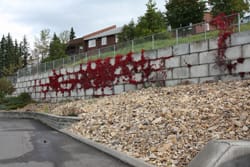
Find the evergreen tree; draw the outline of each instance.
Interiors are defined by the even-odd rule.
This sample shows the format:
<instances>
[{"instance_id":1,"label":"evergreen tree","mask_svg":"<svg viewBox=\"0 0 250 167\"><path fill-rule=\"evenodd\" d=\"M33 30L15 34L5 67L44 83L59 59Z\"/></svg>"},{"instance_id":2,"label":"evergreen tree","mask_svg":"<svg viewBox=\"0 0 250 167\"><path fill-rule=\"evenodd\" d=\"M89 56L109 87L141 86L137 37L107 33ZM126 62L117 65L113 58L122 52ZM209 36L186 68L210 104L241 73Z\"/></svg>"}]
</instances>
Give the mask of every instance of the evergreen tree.
<instances>
[{"instance_id":1,"label":"evergreen tree","mask_svg":"<svg viewBox=\"0 0 250 167\"><path fill-rule=\"evenodd\" d=\"M19 45L16 39L13 43L13 40L10 34L8 34L5 38L4 34L0 42L0 77L11 75L17 71L20 67L21 47L20 48L21 42Z\"/></svg>"},{"instance_id":2,"label":"evergreen tree","mask_svg":"<svg viewBox=\"0 0 250 167\"><path fill-rule=\"evenodd\" d=\"M50 43L49 52L49 56L45 59L42 61L45 62L50 61L58 59L65 57L66 57L65 48L66 48L66 44L62 43L59 38L58 38L56 34L54 34L52 39Z\"/></svg>"},{"instance_id":3,"label":"evergreen tree","mask_svg":"<svg viewBox=\"0 0 250 167\"><path fill-rule=\"evenodd\" d=\"M6 40L4 35L3 34L0 44L0 77L4 76L3 75L2 70L3 72L3 69L6 65L6 60L5 62L6 56Z\"/></svg>"},{"instance_id":4,"label":"evergreen tree","mask_svg":"<svg viewBox=\"0 0 250 167\"><path fill-rule=\"evenodd\" d=\"M18 42L16 41L18 40L15 40L14 45L14 50L15 56L14 54L15 58L15 63L19 68L20 64L20 57L21 55Z\"/></svg>"},{"instance_id":5,"label":"evergreen tree","mask_svg":"<svg viewBox=\"0 0 250 167\"><path fill-rule=\"evenodd\" d=\"M76 37L75 34L73 27L71 27L70 34L70 40L72 40Z\"/></svg>"},{"instance_id":6,"label":"evergreen tree","mask_svg":"<svg viewBox=\"0 0 250 167\"><path fill-rule=\"evenodd\" d=\"M15 60L14 59L14 46L12 38L10 34L8 34L7 37L7 42L6 49L7 47L6 60L5 59L7 68L11 65L9 64L14 64Z\"/></svg>"},{"instance_id":7,"label":"evergreen tree","mask_svg":"<svg viewBox=\"0 0 250 167\"><path fill-rule=\"evenodd\" d=\"M214 15L212 16L216 16L220 13L226 13L224 14L229 15L233 13L242 13L249 10L249 1L241 0L209 0L209 3L212 7L212 11L210 12Z\"/></svg>"},{"instance_id":8,"label":"evergreen tree","mask_svg":"<svg viewBox=\"0 0 250 167\"><path fill-rule=\"evenodd\" d=\"M133 20L131 20L129 24L123 26L122 31L118 36L120 42L123 41L128 41L134 39L136 36L136 31L135 33L136 27L136 26Z\"/></svg>"},{"instance_id":9,"label":"evergreen tree","mask_svg":"<svg viewBox=\"0 0 250 167\"><path fill-rule=\"evenodd\" d=\"M204 10L206 9L205 4L205 2L197 0L169 0L166 4L165 6L167 11L166 14L166 18L168 22L171 26L172 28L176 28L180 27L187 26L191 23L195 23L202 22L203 20Z\"/></svg>"},{"instance_id":10,"label":"evergreen tree","mask_svg":"<svg viewBox=\"0 0 250 167\"><path fill-rule=\"evenodd\" d=\"M23 55L21 55L23 59L23 63L22 61L23 67L27 66L27 61L29 54L28 48L29 50L28 43L26 37L27 36L24 36L23 41L21 43L21 54Z\"/></svg>"},{"instance_id":11,"label":"evergreen tree","mask_svg":"<svg viewBox=\"0 0 250 167\"><path fill-rule=\"evenodd\" d=\"M136 33L138 36L142 36L149 35L155 33L161 32L165 30L166 30L166 22L163 13L162 13L157 9L156 4L153 0L149 0L147 4L146 3L147 8L146 13L142 16L138 18L138 23L136 27Z\"/></svg>"}]
</instances>

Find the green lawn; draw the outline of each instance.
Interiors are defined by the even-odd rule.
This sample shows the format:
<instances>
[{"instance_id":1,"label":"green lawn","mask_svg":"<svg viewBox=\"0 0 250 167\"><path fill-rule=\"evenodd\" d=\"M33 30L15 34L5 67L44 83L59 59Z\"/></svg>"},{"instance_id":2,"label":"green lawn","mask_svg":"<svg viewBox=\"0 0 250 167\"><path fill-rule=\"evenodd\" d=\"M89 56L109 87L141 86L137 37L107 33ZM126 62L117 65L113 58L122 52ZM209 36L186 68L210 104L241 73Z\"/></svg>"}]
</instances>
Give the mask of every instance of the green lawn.
<instances>
[{"instance_id":1,"label":"green lawn","mask_svg":"<svg viewBox=\"0 0 250 167\"><path fill-rule=\"evenodd\" d=\"M179 37L177 42L176 38L167 32L160 33L155 35L154 42L152 42L152 36L143 38L137 39L133 41L133 46L132 48L132 43L131 41L126 43L118 44L118 48L114 53L113 47L107 48L105 50L101 50L101 52L92 53L91 56L86 57L78 55L75 59L74 61L70 60L68 61L64 61L65 66L73 66L85 63L88 61L95 60L101 58L112 57L118 54L126 54L131 51L135 53L139 53L142 49L147 50L157 49L175 45L177 44L193 42L217 37L218 33L218 31L213 31L205 33L204 33L193 35L187 35L184 37ZM246 24L242 24L241 27L241 31L246 31L250 30L250 23ZM238 31L237 29L236 27L236 31Z\"/></svg>"}]
</instances>

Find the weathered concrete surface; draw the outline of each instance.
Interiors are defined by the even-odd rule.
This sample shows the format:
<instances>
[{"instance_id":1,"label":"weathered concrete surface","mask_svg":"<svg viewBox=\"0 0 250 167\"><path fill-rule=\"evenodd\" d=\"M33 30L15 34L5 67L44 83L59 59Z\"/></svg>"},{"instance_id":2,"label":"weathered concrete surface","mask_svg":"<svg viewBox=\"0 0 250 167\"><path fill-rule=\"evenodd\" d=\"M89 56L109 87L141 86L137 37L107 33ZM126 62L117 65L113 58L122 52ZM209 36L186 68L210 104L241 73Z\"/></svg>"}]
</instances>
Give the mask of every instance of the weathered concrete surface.
<instances>
[{"instance_id":1,"label":"weathered concrete surface","mask_svg":"<svg viewBox=\"0 0 250 167\"><path fill-rule=\"evenodd\" d=\"M205 147L191 162L188 167L250 167L250 141L210 141Z\"/></svg>"},{"instance_id":2,"label":"weathered concrete surface","mask_svg":"<svg viewBox=\"0 0 250 167\"><path fill-rule=\"evenodd\" d=\"M68 167L97 167L95 166L102 167L125 167L130 166L112 157L89 146L79 142L40 123L39 122L27 119L14 119L0 118L0 167Z\"/></svg>"}]
</instances>

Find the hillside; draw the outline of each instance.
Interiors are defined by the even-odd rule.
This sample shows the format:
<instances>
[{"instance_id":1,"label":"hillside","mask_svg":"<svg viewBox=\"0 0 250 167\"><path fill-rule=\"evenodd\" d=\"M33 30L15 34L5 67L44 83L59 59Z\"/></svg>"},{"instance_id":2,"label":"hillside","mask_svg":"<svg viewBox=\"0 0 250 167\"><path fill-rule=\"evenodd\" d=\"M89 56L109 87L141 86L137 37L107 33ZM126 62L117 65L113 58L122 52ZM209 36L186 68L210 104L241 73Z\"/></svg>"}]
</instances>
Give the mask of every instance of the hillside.
<instances>
[{"instance_id":1,"label":"hillside","mask_svg":"<svg viewBox=\"0 0 250 167\"><path fill-rule=\"evenodd\" d=\"M89 100L84 100L65 103L53 104L46 105L42 104L31 105L21 110L44 110L61 115L68 115L76 112L84 120L72 126L70 130L85 137L107 145L112 148L126 153L134 157L142 159L156 166L183 167L187 165L190 161L204 146L209 140L216 139L249 140L250 136L249 130L250 126L250 80L243 81L207 83L196 85L181 85L173 87L155 88L150 88L132 92L124 93L119 95Z\"/></svg>"}]
</instances>

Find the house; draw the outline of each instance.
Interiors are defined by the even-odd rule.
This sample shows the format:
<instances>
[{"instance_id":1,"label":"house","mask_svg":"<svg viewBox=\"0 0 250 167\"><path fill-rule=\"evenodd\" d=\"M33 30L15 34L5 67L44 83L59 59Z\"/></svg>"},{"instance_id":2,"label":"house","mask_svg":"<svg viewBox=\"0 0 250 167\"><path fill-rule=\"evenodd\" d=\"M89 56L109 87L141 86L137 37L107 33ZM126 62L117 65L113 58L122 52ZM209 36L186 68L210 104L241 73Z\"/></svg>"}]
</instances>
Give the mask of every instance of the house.
<instances>
[{"instance_id":1,"label":"house","mask_svg":"<svg viewBox=\"0 0 250 167\"><path fill-rule=\"evenodd\" d=\"M246 12L241 20L241 21L244 25L244 23L249 23L250 21L250 13L248 12L247 14Z\"/></svg>"},{"instance_id":2,"label":"house","mask_svg":"<svg viewBox=\"0 0 250 167\"><path fill-rule=\"evenodd\" d=\"M203 22L204 20L205 24L204 23L200 24L197 24L195 27L195 34L200 33L204 33L206 31L216 30L216 27L212 26L209 24L213 19L213 17L210 12L204 12L203 18Z\"/></svg>"},{"instance_id":3,"label":"house","mask_svg":"<svg viewBox=\"0 0 250 167\"><path fill-rule=\"evenodd\" d=\"M82 36L81 38L77 38L69 41L67 45L66 52L66 54L70 55L75 54L79 54L84 52L84 40Z\"/></svg>"},{"instance_id":4,"label":"house","mask_svg":"<svg viewBox=\"0 0 250 167\"><path fill-rule=\"evenodd\" d=\"M97 31L86 35L80 38L75 39L70 41L69 42L67 46L66 53L69 55L82 53L87 52L94 50L100 49L101 48L115 45L118 41L118 34L122 32L122 27L118 27L118 28L114 25Z\"/></svg>"}]
</instances>

